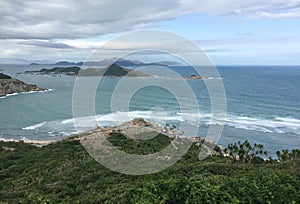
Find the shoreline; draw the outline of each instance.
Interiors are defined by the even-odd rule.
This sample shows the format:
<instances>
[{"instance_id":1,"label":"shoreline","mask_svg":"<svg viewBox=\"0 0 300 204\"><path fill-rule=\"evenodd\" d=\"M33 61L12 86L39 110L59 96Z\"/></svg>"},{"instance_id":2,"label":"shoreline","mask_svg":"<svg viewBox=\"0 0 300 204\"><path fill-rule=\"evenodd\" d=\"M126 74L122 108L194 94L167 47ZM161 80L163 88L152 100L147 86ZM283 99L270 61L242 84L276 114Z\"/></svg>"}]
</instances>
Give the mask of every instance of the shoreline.
<instances>
[{"instance_id":1,"label":"shoreline","mask_svg":"<svg viewBox=\"0 0 300 204\"><path fill-rule=\"evenodd\" d=\"M44 89L46 90L36 91L31 91L23 92L15 93L7 94L3 96L0 97L0 99L3 99L11 96L15 96L19 95L28 94L38 93L49 92L53 91L53 89Z\"/></svg>"},{"instance_id":2,"label":"shoreline","mask_svg":"<svg viewBox=\"0 0 300 204\"><path fill-rule=\"evenodd\" d=\"M130 140L137 141L152 140L151 132L154 132L158 134L154 138L161 134L168 137L172 140L170 144L176 149L178 149L173 141L175 139L186 139L197 145L197 146L202 145L206 148L206 152L210 155L216 155L215 146L223 153L221 153L224 157L224 147L202 137L196 136L183 136L184 132L180 130L172 128L165 127L158 124L146 121L142 118L134 118L133 120L124 123L117 126L109 127L101 127L97 126L90 130L83 132L72 134L64 138L53 140L42 140L20 139L21 140L0 138L0 141L7 142L21 142L39 147L48 146L48 145L66 141L78 141L82 144L89 140L103 140L99 136L103 135L107 138L109 138L111 133L119 133L123 134L126 138ZM150 138L142 138L150 132ZM141 139L141 135L144 135Z\"/></svg>"},{"instance_id":3,"label":"shoreline","mask_svg":"<svg viewBox=\"0 0 300 204\"><path fill-rule=\"evenodd\" d=\"M23 142L23 143L35 145L39 146L39 145L43 146L51 144L62 141L65 139L53 140L39 140L23 139L12 139L0 138L0 141L3 142L14 142L18 143Z\"/></svg>"},{"instance_id":4,"label":"shoreline","mask_svg":"<svg viewBox=\"0 0 300 204\"><path fill-rule=\"evenodd\" d=\"M205 139L205 138L194 136L181 136L185 133L182 131L177 129L165 127L158 124L146 121L142 118L133 118L135 119L123 123L117 126L107 127L102 127L96 126L95 128L82 132L72 134L67 136L68 137L52 140L35 140L24 138L26 139L12 139L0 138L0 141L9 142L19 142L23 141L24 143L39 144L46 144L66 140L75 139L73 138L83 139L88 136L95 133L102 133L106 135L113 132L120 132L127 136L128 138L135 139L134 135L141 134L147 132L156 132L160 134L163 134L171 138L188 138L196 142L197 140L201 139Z\"/></svg>"}]
</instances>

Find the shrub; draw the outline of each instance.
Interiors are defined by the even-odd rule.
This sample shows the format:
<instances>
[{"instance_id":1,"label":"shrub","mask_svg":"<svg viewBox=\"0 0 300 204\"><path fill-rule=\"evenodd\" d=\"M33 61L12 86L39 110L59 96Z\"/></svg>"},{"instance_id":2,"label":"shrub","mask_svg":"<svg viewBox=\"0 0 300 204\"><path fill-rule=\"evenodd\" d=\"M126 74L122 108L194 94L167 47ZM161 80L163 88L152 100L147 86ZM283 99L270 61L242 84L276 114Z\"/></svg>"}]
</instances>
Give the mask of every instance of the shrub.
<instances>
[{"instance_id":1,"label":"shrub","mask_svg":"<svg viewBox=\"0 0 300 204\"><path fill-rule=\"evenodd\" d=\"M240 143L240 142L232 144L232 143L228 145L228 147L224 149L224 152L229 155L233 162L252 163L253 158L269 154L266 152L268 151L263 151L264 147L262 144L257 144L255 143L253 147L248 141L243 142L245 143Z\"/></svg>"}]
</instances>

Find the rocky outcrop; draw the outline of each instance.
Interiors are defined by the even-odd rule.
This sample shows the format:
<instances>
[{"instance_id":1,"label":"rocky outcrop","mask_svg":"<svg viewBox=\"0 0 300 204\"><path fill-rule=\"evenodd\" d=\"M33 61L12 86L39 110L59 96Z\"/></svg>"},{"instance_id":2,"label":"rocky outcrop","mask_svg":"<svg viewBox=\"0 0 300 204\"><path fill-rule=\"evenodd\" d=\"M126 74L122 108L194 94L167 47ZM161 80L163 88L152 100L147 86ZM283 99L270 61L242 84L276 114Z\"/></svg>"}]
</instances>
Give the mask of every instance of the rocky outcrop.
<instances>
[{"instance_id":1,"label":"rocky outcrop","mask_svg":"<svg viewBox=\"0 0 300 204\"><path fill-rule=\"evenodd\" d=\"M209 77L207 76L191 75L184 78L189 79L209 79Z\"/></svg>"},{"instance_id":2,"label":"rocky outcrop","mask_svg":"<svg viewBox=\"0 0 300 204\"><path fill-rule=\"evenodd\" d=\"M36 91L45 91L46 89L41 88L35 85L27 84L19 80L11 78L10 76L0 73L0 97L6 96L6 95L10 94L27 92Z\"/></svg>"},{"instance_id":3,"label":"rocky outcrop","mask_svg":"<svg viewBox=\"0 0 300 204\"><path fill-rule=\"evenodd\" d=\"M2 73L0 73L0 79L11 79L11 77Z\"/></svg>"}]
</instances>

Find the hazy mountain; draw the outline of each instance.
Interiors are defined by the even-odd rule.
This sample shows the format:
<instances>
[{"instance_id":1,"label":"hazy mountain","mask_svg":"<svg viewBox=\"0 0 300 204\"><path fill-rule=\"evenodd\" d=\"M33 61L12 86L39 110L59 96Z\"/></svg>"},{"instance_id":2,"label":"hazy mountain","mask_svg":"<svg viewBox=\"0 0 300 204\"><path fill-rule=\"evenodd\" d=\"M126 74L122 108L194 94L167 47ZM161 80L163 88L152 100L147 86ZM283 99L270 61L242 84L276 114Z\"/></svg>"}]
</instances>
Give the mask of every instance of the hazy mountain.
<instances>
[{"instance_id":1,"label":"hazy mountain","mask_svg":"<svg viewBox=\"0 0 300 204\"><path fill-rule=\"evenodd\" d=\"M36 71L26 71L25 73L50 74L64 74L69 75L90 76L125 76L136 77L151 76L140 71L136 71L131 69L124 68L116 64L112 64L107 68L93 68L81 69L81 68L77 66L67 67L55 67L50 69L44 68L40 70Z\"/></svg>"},{"instance_id":2,"label":"hazy mountain","mask_svg":"<svg viewBox=\"0 0 300 204\"><path fill-rule=\"evenodd\" d=\"M27 64L31 62L22 58L0 58L0 64Z\"/></svg>"}]
</instances>

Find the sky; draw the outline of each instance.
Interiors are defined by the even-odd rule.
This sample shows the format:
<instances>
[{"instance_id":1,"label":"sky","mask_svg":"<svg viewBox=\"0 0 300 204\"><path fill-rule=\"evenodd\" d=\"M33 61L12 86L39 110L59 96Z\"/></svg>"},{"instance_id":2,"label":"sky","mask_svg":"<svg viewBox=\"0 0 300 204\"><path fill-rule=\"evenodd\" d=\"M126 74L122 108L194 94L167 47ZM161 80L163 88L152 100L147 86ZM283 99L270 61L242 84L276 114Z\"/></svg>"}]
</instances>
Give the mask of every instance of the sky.
<instances>
[{"instance_id":1,"label":"sky","mask_svg":"<svg viewBox=\"0 0 300 204\"><path fill-rule=\"evenodd\" d=\"M149 29L155 29L167 31L180 35L197 44L215 64L232 65L253 65L257 64L268 65L300 65L300 0L271 0L267 1L255 0L212 0L208 1L200 0L170 0L150 1L132 0L128 1L120 0L88 0L82 1L64 0L46 0L42 1L36 0L0 0L0 63L22 59L32 62L37 60L56 61L66 60L71 61L85 61L95 49L99 49L107 42L127 32Z\"/></svg>"}]
</instances>

